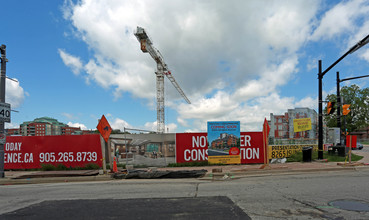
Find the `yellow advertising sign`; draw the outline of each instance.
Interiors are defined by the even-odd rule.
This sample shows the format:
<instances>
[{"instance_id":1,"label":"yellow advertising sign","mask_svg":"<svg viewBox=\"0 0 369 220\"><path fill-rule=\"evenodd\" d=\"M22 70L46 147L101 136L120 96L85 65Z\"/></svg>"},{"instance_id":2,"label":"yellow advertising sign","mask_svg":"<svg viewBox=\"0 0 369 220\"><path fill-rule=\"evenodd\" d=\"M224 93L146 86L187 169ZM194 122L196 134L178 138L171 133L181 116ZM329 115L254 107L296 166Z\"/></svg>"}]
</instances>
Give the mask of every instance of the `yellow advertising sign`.
<instances>
[{"instance_id":1,"label":"yellow advertising sign","mask_svg":"<svg viewBox=\"0 0 369 220\"><path fill-rule=\"evenodd\" d=\"M268 146L269 155L269 159L284 158L285 158L289 157L297 152L302 151L302 148L305 147L313 147L313 151L317 151L318 149L318 145L272 145Z\"/></svg>"},{"instance_id":2,"label":"yellow advertising sign","mask_svg":"<svg viewBox=\"0 0 369 220\"><path fill-rule=\"evenodd\" d=\"M293 120L294 128L294 132L298 132L310 130L312 129L311 120L311 118L303 118L299 119L295 119Z\"/></svg>"},{"instance_id":3,"label":"yellow advertising sign","mask_svg":"<svg viewBox=\"0 0 369 220\"><path fill-rule=\"evenodd\" d=\"M240 155L226 155L222 156L208 156L208 162L212 164L239 164L241 163L241 159Z\"/></svg>"}]
</instances>

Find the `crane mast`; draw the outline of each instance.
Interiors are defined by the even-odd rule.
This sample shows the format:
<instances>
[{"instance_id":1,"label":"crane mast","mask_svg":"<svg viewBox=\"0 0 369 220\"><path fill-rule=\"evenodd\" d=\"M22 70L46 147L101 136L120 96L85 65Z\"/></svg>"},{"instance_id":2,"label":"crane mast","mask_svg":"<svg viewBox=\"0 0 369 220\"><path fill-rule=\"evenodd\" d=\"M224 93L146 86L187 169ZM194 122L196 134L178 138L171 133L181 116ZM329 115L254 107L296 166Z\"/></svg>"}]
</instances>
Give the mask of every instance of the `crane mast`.
<instances>
[{"instance_id":1,"label":"crane mast","mask_svg":"<svg viewBox=\"0 0 369 220\"><path fill-rule=\"evenodd\" d=\"M164 88L164 76L166 76L189 105L191 102L186 96L183 91L174 78L168 68L159 50L154 47L152 42L150 38L147 34L144 28L138 26L135 35L140 43L142 52L147 53L154 59L157 65L157 69L155 73L156 75L156 85L157 93L156 91L157 101L157 131L160 133L164 133L165 129L165 117Z\"/></svg>"}]
</instances>

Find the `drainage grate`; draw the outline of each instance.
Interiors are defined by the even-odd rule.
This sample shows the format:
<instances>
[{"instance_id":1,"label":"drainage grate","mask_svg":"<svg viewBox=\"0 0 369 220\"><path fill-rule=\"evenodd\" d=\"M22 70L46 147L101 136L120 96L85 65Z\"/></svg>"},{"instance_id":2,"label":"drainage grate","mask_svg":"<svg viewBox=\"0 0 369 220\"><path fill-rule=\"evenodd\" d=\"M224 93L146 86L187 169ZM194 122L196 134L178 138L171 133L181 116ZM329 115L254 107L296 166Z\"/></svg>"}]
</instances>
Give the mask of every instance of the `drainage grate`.
<instances>
[{"instance_id":1,"label":"drainage grate","mask_svg":"<svg viewBox=\"0 0 369 220\"><path fill-rule=\"evenodd\" d=\"M337 208L346 210L351 211L369 212L369 204L365 202L361 201L345 200L339 200L335 201L329 202L329 205L334 207Z\"/></svg>"}]
</instances>

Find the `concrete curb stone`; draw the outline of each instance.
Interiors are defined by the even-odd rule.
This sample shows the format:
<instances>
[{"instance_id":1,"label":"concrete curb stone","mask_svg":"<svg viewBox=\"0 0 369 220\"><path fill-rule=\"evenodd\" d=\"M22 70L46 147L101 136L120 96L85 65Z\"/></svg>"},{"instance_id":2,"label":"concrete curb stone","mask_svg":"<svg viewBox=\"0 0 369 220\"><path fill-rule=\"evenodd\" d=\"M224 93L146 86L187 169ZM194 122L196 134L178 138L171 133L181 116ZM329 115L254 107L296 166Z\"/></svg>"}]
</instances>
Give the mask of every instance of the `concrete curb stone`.
<instances>
[{"instance_id":1,"label":"concrete curb stone","mask_svg":"<svg viewBox=\"0 0 369 220\"><path fill-rule=\"evenodd\" d=\"M301 163L295 162L297 163L272 164L268 167L260 170L261 164L245 165L231 165L219 166L197 167L193 167L157 168L157 170L193 170L204 169L208 170L207 174L198 180L227 180L237 178L251 177L273 175L288 175L300 173L325 172L334 171L359 171L369 169L368 165L360 166L340 166L333 162L317 162ZM21 175L25 175L32 176L34 173L36 177L38 172L30 171L13 171L5 173L5 178L0 179L0 185L34 184L45 183L81 182L94 181L116 181L108 174L89 176L76 176L54 177L43 177L19 179L17 178ZM218 172L214 173L212 171L216 168ZM52 170L50 174L51 176L53 171Z\"/></svg>"}]
</instances>

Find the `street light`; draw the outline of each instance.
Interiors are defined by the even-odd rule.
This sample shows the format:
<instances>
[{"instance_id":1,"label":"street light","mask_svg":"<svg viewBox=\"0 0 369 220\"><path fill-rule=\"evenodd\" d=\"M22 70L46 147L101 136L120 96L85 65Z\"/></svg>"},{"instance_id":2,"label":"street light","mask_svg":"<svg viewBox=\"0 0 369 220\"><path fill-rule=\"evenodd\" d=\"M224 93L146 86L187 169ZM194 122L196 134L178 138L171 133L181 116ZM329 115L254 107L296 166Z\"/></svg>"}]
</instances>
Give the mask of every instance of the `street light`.
<instances>
[{"instance_id":1,"label":"street light","mask_svg":"<svg viewBox=\"0 0 369 220\"><path fill-rule=\"evenodd\" d=\"M369 35L365 37L355 45L352 47L342 56L325 70L323 72L322 69L322 62L320 59L318 62L318 74L319 90L318 103L319 107L318 112L319 110L318 123L319 128L318 139L318 159L323 159L323 108L322 103L323 105L322 96L322 80L325 74L343 59L349 54L351 54L362 47L368 43L369 43Z\"/></svg>"}]
</instances>

